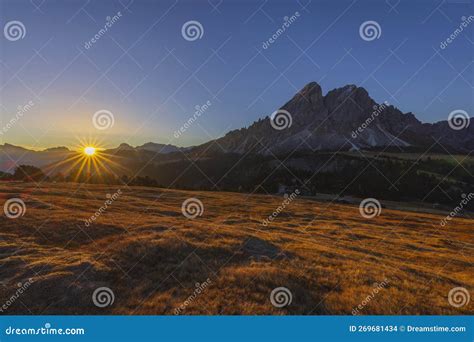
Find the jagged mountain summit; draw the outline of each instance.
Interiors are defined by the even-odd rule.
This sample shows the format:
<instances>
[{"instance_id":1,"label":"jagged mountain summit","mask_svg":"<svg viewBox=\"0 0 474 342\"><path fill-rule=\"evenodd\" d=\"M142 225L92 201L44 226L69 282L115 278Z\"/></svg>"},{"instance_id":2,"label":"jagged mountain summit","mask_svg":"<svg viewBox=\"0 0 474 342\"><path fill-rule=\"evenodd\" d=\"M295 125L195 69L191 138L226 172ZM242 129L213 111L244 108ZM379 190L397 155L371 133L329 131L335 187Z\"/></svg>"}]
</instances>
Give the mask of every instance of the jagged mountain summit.
<instances>
[{"instance_id":1,"label":"jagged mountain summit","mask_svg":"<svg viewBox=\"0 0 474 342\"><path fill-rule=\"evenodd\" d=\"M198 146L184 147L150 142L136 147L123 143L117 147L103 152L125 158L131 166L159 155L161 163L187 158L185 154L198 158L212 158L223 153L234 153L241 154L254 153L269 156L283 153L298 152L365 150L395 148L397 152L407 151L470 154L474 149L474 124L469 126L469 120L463 129L453 129L446 120L432 124L420 122L413 113L404 113L389 103L376 103L364 88L350 85L332 90L323 96L321 86L314 81L304 87L272 115L256 121L248 127L231 131L224 136ZM75 153L62 146L41 151L34 151L8 144L0 145L0 171L10 171L18 164L29 164L40 167L52 164L68 158Z\"/></svg>"},{"instance_id":2,"label":"jagged mountain summit","mask_svg":"<svg viewBox=\"0 0 474 342\"><path fill-rule=\"evenodd\" d=\"M135 148L139 150L144 150L165 154L175 152L183 151L190 148L186 147L179 147L174 145L168 144L164 144L149 142L137 147Z\"/></svg>"},{"instance_id":3,"label":"jagged mountain summit","mask_svg":"<svg viewBox=\"0 0 474 342\"><path fill-rule=\"evenodd\" d=\"M279 113L290 117L291 126L286 120L286 126L282 129L274 129L270 116L255 122L249 127L231 131L210 146L211 142L203 145L211 151L244 153L250 150L265 154L296 151L294 150L328 151L381 148L391 146L402 148L428 148L436 141L450 151L465 153L474 150L474 124L458 131L451 129L446 120L433 124L421 123L413 113L403 113L395 107L387 103L377 104L364 88L353 85L349 85L329 91L324 97L320 85L311 81L278 110L274 120L278 118Z\"/></svg>"}]
</instances>

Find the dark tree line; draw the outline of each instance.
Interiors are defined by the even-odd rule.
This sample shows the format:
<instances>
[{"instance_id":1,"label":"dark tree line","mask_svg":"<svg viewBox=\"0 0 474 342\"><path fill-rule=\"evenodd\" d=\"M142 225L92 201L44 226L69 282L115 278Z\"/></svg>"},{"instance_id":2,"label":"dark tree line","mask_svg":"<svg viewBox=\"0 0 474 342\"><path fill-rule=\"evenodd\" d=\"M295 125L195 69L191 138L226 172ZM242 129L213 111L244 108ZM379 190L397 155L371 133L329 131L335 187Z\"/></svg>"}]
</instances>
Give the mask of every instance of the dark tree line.
<instances>
[{"instance_id":1,"label":"dark tree line","mask_svg":"<svg viewBox=\"0 0 474 342\"><path fill-rule=\"evenodd\" d=\"M465 162L461 165L449 159L427 158L419 161L389 156L369 159L341 154L317 153L308 155L293 155L288 160L285 155L278 159L251 154L242 159L240 155L225 154L206 159L196 160L192 163L188 160L165 163L144 170L140 176L132 177L125 175L118 176L106 173L95 174L73 171L67 175L59 173L47 176L39 168L29 165L19 165L12 174L0 173L0 180L33 181L73 182L97 184L125 184L132 186L166 187L193 190L228 191L266 193L277 193L281 187L288 189L298 188L304 195L314 195L321 193L348 195L359 197L375 197L381 200L408 201L419 201L444 204L458 204L462 195L474 192L474 162ZM307 162L306 166L296 168L290 159ZM472 208L474 203L469 203L468 207Z\"/></svg>"}]
</instances>

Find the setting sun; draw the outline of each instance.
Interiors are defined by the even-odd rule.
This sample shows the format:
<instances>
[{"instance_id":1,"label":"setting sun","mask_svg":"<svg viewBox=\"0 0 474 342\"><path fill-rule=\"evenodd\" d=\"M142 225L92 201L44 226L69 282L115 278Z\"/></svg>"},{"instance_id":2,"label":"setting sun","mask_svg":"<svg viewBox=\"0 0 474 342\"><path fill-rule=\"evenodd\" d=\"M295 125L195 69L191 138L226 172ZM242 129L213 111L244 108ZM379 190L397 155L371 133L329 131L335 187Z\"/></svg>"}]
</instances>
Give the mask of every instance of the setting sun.
<instances>
[{"instance_id":1,"label":"setting sun","mask_svg":"<svg viewBox=\"0 0 474 342\"><path fill-rule=\"evenodd\" d=\"M104 181L105 178L118 177L116 172L122 173L126 170L113 160L113 154L108 153L99 140L91 139L78 138L78 143L74 149L77 153L72 154L67 158L51 165L52 168L64 167L65 173L76 174L73 177L74 181L95 179Z\"/></svg>"},{"instance_id":2,"label":"setting sun","mask_svg":"<svg viewBox=\"0 0 474 342\"><path fill-rule=\"evenodd\" d=\"M96 152L96 148L91 146L88 146L84 148L84 154L86 154L88 156L93 156Z\"/></svg>"}]
</instances>

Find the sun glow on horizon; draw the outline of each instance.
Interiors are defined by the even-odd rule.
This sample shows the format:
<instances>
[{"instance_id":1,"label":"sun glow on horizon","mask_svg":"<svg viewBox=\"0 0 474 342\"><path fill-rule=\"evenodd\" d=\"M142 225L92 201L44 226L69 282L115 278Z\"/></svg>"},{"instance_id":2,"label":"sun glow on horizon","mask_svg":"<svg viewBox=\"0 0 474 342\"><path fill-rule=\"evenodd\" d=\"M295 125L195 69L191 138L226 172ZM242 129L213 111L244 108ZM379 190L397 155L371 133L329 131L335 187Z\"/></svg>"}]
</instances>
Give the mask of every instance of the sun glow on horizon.
<instances>
[{"instance_id":1,"label":"sun glow on horizon","mask_svg":"<svg viewBox=\"0 0 474 342\"><path fill-rule=\"evenodd\" d=\"M83 153L86 155L91 157L91 156L95 155L97 151L96 147L90 146L86 146L85 148L84 146Z\"/></svg>"},{"instance_id":2,"label":"sun glow on horizon","mask_svg":"<svg viewBox=\"0 0 474 342\"><path fill-rule=\"evenodd\" d=\"M118 158L112 153L107 153L100 142L95 139L84 139L78 138L78 144L75 149L75 153L64 159L48 166L46 171L51 172L58 170L63 174L67 174L71 175L74 181L82 180L86 182L93 178L97 180L106 179L110 179L110 177L117 177L125 173L126 171L120 164L115 161Z\"/></svg>"}]
</instances>

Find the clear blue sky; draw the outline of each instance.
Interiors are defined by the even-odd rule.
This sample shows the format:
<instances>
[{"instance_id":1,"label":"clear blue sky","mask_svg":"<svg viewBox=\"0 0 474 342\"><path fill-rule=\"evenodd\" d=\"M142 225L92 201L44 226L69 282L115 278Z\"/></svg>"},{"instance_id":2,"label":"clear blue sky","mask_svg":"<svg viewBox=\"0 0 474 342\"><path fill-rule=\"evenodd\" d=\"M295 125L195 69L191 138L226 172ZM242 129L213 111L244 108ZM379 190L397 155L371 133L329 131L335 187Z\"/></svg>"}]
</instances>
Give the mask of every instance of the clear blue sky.
<instances>
[{"instance_id":1,"label":"clear blue sky","mask_svg":"<svg viewBox=\"0 0 474 342\"><path fill-rule=\"evenodd\" d=\"M474 21L443 50L439 44L450 36L462 22L462 16L474 15L472 1L361 1L310 1L184 0L58 1L0 0L1 27L11 20L21 21L26 29L25 38L9 42L2 34L0 47L1 127L14 117L18 106L33 101L35 105L0 138L1 143L5 142L38 148L62 145L74 146L79 138L97 137L107 147L123 142L136 145L151 141L184 146L201 143L220 136L231 129L247 126L256 120L270 114L308 82L315 81L321 84L324 93L334 88L352 84L363 86L377 102L387 101L427 122L446 120L451 110L464 109L472 116L474 75L473 63ZM178 140L172 134L192 115L195 106L209 101L213 104ZM93 114L102 108L113 112L115 123L112 129L97 131L91 121ZM182 25L189 20L199 21L204 29L203 38L188 42L181 35ZM359 25L368 20L377 21L382 31L378 40L366 41L359 36ZM282 25L285 17L298 11L301 16L266 50L262 46ZM88 50L83 46L106 24L106 17L115 15L119 10L123 16Z\"/></svg>"}]
</instances>

